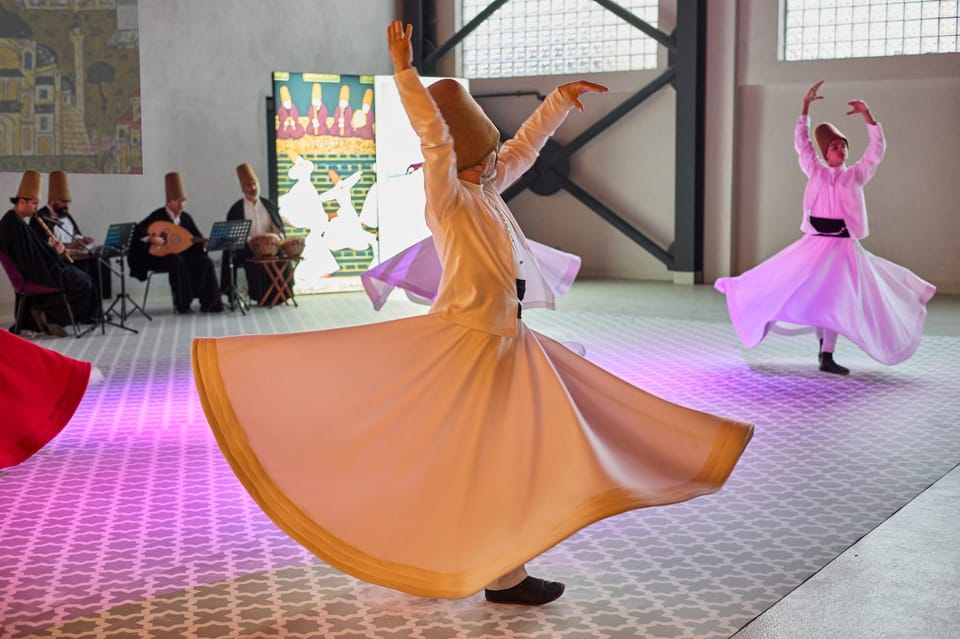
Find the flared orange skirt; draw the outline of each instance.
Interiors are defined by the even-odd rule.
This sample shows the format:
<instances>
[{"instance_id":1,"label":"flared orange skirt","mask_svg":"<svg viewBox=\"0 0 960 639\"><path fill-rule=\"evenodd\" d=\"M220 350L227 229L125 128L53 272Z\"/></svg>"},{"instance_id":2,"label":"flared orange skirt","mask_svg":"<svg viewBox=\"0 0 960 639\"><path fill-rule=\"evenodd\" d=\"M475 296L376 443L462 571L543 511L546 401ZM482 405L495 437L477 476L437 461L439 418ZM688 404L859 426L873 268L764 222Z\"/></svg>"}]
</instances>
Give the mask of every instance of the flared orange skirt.
<instances>
[{"instance_id":1,"label":"flared orange skirt","mask_svg":"<svg viewBox=\"0 0 960 639\"><path fill-rule=\"evenodd\" d=\"M205 413L223 452L247 490L280 528L329 564L360 579L421 596L456 598L466 596L593 522L632 509L677 502L715 491L724 483L752 435L752 426L675 405L638 389L521 324L518 337L506 338L462 327L430 314L370 325L299 334L243 336L193 341L194 373Z\"/></svg>"}]
</instances>

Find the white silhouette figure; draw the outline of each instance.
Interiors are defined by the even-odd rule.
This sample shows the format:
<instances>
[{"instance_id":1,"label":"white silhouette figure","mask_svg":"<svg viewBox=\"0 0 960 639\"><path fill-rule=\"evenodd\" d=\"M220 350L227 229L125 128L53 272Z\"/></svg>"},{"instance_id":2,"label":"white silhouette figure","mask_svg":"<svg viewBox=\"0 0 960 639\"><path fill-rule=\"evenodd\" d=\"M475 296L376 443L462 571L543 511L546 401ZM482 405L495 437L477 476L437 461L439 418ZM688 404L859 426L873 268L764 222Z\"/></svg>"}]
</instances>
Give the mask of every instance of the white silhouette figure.
<instances>
[{"instance_id":1,"label":"white silhouette figure","mask_svg":"<svg viewBox=\"0 0 960 639\"><path fill-rule=\"evenodd\" d=\"M359 180L362 174L362 170L358 171L343 180L331 168L329 172L334 184L330 189L318 195L321 201L336 201L339 206L334 217L329 219L325 232L327 245L332 251L347 248L355 250L364 250L369 246L373 252L375 261L377 253L377 240L374 234L364 230L357 212L352 202L350 192Z\"/></svg>"},{"instance_id":2,"label":"white silhouette figure","mask_svg":"<svg viewBox=\"0 0 960 639\"><path fill-rule=\"evenodd\" d=\"M304 262L298 270L296 279L298 290L309 290L311 279L328 275L340 269L324 237L328 225L327 216L323 208L323 201L316 191L310 179L315 165L298 155L288 173L288 177L296 182L288 192L278 198L278 202L281 216L294 226L308 228L312 230L305 240L303 256Z\"/></svg>"}]
</instances>

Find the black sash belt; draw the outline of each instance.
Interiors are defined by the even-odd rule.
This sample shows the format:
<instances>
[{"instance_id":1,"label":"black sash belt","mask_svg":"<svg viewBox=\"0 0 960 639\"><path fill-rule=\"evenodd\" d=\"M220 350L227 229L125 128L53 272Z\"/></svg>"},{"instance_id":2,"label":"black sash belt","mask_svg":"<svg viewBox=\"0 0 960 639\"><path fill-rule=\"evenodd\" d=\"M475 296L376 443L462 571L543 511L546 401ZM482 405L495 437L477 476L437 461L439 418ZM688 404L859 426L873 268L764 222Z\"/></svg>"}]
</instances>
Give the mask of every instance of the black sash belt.
<instances>
[{"instance_id":1,"label":"black sash belt","mask_svg":"<svg viewBox=\"0 0 960 639\"><path fill-rule=\"evenodd\" d=\"M845 225L845 221L841 219L826 218L810 216L809 220L811 224L818 233L814 235L844 238L850 238L849 232Z\"/></svg>"},{"instance_id":2,"label":"black sash belt","mask_svg":"<svg viewBox=\"0 0 960 639\"><path fill-rule=\"evenodd\" d=\"M517 279L516 282L517 292L518 296L518 300L522 302L525 292L525 280ZM518 304L518 320L521 316L522 304Z\"/></svg>"}]
</instances>

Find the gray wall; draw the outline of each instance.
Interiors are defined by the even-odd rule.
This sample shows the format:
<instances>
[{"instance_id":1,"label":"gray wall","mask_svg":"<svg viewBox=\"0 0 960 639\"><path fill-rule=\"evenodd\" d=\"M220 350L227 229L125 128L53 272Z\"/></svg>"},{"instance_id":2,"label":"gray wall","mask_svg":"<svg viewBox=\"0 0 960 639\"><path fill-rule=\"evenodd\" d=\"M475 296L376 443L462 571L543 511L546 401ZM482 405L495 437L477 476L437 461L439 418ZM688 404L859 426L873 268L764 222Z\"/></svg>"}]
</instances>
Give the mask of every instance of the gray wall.
<instances>
[{"instance_id":1,"label":"gray wall","mask_svg":"<svg viewBox=\"0 0 960 639\"><path fill-rule=\"evenodd\" d=\"M267 189L265 98L272 94L272 70L356 73L390 73L390 63L384 44L386 24L395 16L394 0L365 0L361 11L356 4L323 0L285 0L281 2L250 0L140 0L140 40L144 175L71 175L70 182L73 199L71 208L84 231L101 241L110 222L137 221L164 204L164 173L180 171L188 198L185 209L196 218L201 229L209 229L214 221L223 219L230 204L241 196L234 166L249 161ZM0 173L0 190L5 204L16 191L21 174ZM6 277L0 277L0 310L11 312L13 295ZM168 294L166 283L157 287L157 295ZM136 292L141 283L127 279ZM44 175L43 197L47 187Z\"/></svg>"},{"instance_id":2,"label":"gray wall","mask_svg":"<svg viewBox=\"0 0 960 639\"><path fill-rule=\"evenodd\" d=\"M798 238L803 180L792 147L792 131L804 92L815 80L824 79L823 100L814 105L813 117L839 121L857 155L866 141L863 123L843 115L848 98L866 99L888 136L888 155L866 193L872 233L863 243L871 251L908 267L947 292L960 293L960 180L956 179L960 160L960 54L815 62L785 63L776 61L777 3L769 0L726 0L709 2L707 103L705 281L748 269ZM86 230L100 238L110 222L138 219L163 203L163 173L177 169L183 174L190 210L207 229L239 195L233 166L247 160L266 182L264 99L270 92L271 70L329 70L347 73L387 73L391 70L383 41L386 23L395 16L392 0L364 1L363 7L325 0L291 0L281 3L246 0L140 0L144 176L72 176L73 206ZM666 89L574 156L572 178L663 246L669 246L673 228L674 94ZM582 276L670 280L673 276L657 261L563 192L544 198L526 192L510 203L530 237L583 256ZM595 79L612 87L606 96L588 96L585 114L573 113L556 138L566 142L653 77L655 72L605 74ZM484 107L502 128L512 131L537 104L533 98L484 99ZM474 81L474 93L534 89L546 92L569 77ZM669 31L675 22L674 1L663 1L661 27ZM0 193L15 193L20 175L0 174ZM4 278L0 285L0 306L10 307L12 295ZM441 10L454 4L440 0Z\"/></svg>"}]
</instances>

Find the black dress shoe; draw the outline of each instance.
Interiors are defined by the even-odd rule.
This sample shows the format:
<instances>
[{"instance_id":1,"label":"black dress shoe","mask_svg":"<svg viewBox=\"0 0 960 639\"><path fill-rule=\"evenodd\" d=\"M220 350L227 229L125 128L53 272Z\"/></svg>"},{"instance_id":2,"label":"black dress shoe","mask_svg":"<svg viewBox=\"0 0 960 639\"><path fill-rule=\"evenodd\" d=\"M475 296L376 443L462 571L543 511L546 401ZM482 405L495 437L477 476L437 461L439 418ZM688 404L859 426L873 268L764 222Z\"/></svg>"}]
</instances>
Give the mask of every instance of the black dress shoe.
<instances>
[{"instance_id":1,"label":"black dress shoe","mask_svg":"<svg viewBox=\"0 0 960 639\"><path fill-rule=\"evenodd\" d=\"M487 601L494 603L535 606L547 604L557 599L563 594L565 587L562 583L548 581L530 576L528 576L519 584L511 588L502 590L495 590L485 589L485 597Z\"/></svg>"},{"instance_id":2,"label":"black dress shoe","mask_svg":"<svg viewBox=\"0 0 960 639\"><path fill-rule=\"evenodd\" d=\"M182 308L175 308L175 313L178 314L189 314L193 311L191 309L189 306Z\"/></svg>"},{"instance_id":3,"label":"black dress shoe","mask_svg":"<svg viewBox=\"0 0 960 639\"><path fill-rule=\"evenodd\" d=\"M209 313L219 313L224 311L224 307L221 303L217 303L207 307L202 307L200 312Z\"/></svg>"},{"instance_id":4,"label":"black dress shoe","mask_svg":"<svg viewBox=\"0 0 960 639\"><path fill-rule=\"evenodd\" d=\"M850 371L849 369L838 364L833 359L833 353L829 352L822 352L820 355L820 361L819 370L825 372L838 375L847 375Z\"/></svg>"}]
</instances>

